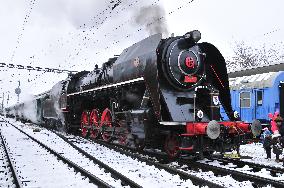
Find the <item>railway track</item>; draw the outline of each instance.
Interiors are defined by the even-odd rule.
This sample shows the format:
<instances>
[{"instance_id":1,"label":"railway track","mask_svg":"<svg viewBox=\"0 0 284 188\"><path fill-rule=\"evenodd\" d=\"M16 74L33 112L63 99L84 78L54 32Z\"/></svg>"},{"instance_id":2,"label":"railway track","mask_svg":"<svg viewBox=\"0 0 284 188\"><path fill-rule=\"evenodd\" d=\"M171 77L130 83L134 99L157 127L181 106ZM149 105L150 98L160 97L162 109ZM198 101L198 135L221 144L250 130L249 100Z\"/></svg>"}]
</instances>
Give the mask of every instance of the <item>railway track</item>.
<instances>
[{"instance_id":1,"label":"railway track","mask_svg":"<svg viewBox=\"0 0 284 188\"><path fill-rule=\"evenodd\" d=\"M185 173L176 169L171 168L163 164L154 162L143 158L135 154L127 152L123 150L119 150L118 148L113 147L113 145L109 144L104 144L98 141L101 144L108 147L109 148L113 149L118 152L139 160L146 163L148 165L152 165L159 169L162 169L172 174L176 174L180 176L181 178L186 180L188 179L192 181L194 185L201 186L206 186L218 188L224 187L219 185L203 179L196 177L196 176ZM82 150L81 148L80 148L70 141L75 139L71 138L73 139L69 139L63 135L59 133L55 132L57 135L67 142L69 142L74 147L79 149ZM87 152L83 150L84 152L85 153Z\"/></svg>"},{"instance_id":2,"label":"railway track","mask_svg":"<svg viewBox=\"0 0 284 188\"><path fill-rule=\"evenodd\" d=\"M0 133L0 137L1 141L0 146L0 150L1 154L0 159L2 163L0 169L0 187L11 187L22 188L22 185L17 173L15 166L12 161L6 145L7 144L4 139L1 132Z\"/></svg>"},{"instance_id":3,"label":"railway track","mask_svg":"<svg viewBox=\"0 0 284 188\"><path fill-rule=\"evenodd\" d=\"M192 160L184 159L180 159L176 161L179 162L179 165L170 167L166 164L169 163L167 156L162 154L146 151L138 151L134 149L127 147L122 146L118 144L108 143L98 140L92 142L94 142L105 146L119 152L133 157L152 165L165 170L171 173L177 174L184 178L189 179L197 185L205 185L203 184L209 185L208 182L201 182L204 181L200 178L194 177L183 171L179 170L180 169L192 170L197 171L201 169L204 171L210 171L214 172L214 174L223 176L230 175L236 180L241 182L248 181L252 182L252 187L260 187L270 185L274 187L284 187L284 182L271 179L239 171L218 166L211 165L207 163L204 163ZM243 165L243 166L247 165L252 168L259 169L257 170L266 169L270 170L272 175L279 173L283 174L283 169L272 167L268 167L264 165L259 165L243 161L242 162L235 160L217 159L225 163L234 162L239 165ZM142 157L141 155L145 155L149 156L153 159L149 161L149 158ZM217 185L211 182L210 181L212 187Z\"/></svg>"},{"instance_id":4,"label":"railway track","mask_svg":"<svg viewBox=\"0 0 284 188\"><path fill-rule=\"evenodd\" d=\"M148 186L151 186L151 184L155 187L163 187L161 183L162 181L166 186L170 186L172 182L172 180L175 184L172 185L176 185L176 182L178 182L181 180L177 180L176 176L171 174L170 176L173 176L171 180L171 177L162 177L166 174L164 173L166 172L155 169L154 170L152 166L148 166L153 172L152 174L153 178L158 178L158 180L155 185L155 182L151 180L149 180L149 175L146 179L144 178L143 177L143 173L141 173L140 174L139 169L143 169L143 167L139 167L137 168L138 170L135 169L136 165L127 164L127 166L129 166L133 169L130 171L128 171L127 176L132 176L131 180L132 179L135 179L137 183L138 182L139 182L147 187L147 180L148 182ZM181 181L180 183L182 187L194 187L194 186L191 181ZM82 150L81 149L81 153L87 156L89 157L87 158L94 158L91 156L96 156L96 154L91 154L93 155L87 154L91 152L85 152ZM57 139L54 139L54 137L49 137L52 135L48 135L47 138L51 138L49 139L54 141L52 142L58 142L58 139L62 140L62 139L57 136L55 136L59 138ZM213 184L208 183L204 183L204 179L203 181L203 185L213 185ZM215 184L214 185L209 187L223 187ZM75 146L76 150L79 149L72 143L68 145L72 145ZM111 161L106 158L108 163L111 163ZM137 160L130 159L133 161L131 162L137 162ZM159 171L160 172L155 172L155 171ZM140 176L137 177L137 174L138 175ZM144 184L146 181L146 185ZM134 187L136 186L132 186L130 187ZM65 140L67 140L66 137ZM110 158L112 157L107 157ZM134 173L134 177L133 175ZM135 176L136 173L136 177Z\"/></svg>"},{"instance_id":5,"label":"railway track","mask_svg":"<svg viewBox=\"0 0 284 188\"><path fill-rule=\"evenodd\" d=\"M63 183L62 187L67 187L77 185L81 185L89 187L123 187L122 185L118 186L118 181L108 176L107 180L113 179L113 182L107 182L99 178L81 166L75 163L58 152L48 146L12 124L9 123L9 125L6 129L2 127L2 132L4 132L8 135L6 139L8 143L12 142L12 139L21 141L15 145L11 146L13 151L16 152L12 155L17 159L17 168L22 172L20 177L22 185L33 186L41 186L45 187L44 185L40 185L40 182L52 181L55 186L58 186ZM34 165L32 166L34 173L27 171L24 172L26 166L31 165L29 160L25 161L20 160L28 159L28 155L24 157L25 153L32 154L45 157L33 158L31 162L34 164L38 164L38 168ZM23 142L30 142L29 145L30 146L23 149L16 146L19 145L23 146ZM55 181L63 175L59 174L68 174L69 178L67 179L63 179L60 181ZM46 174L49 169L51 171L48 176L44 178L44 174ZM43 174L40 177L33 173ZM34 177L39 178L34 181ZM40 178L42 178L45 180L40 181ZM17 134L14 130L18 130ZM45 158L49 158L48 162ZM53 166L52 170L49 166ZM29 147L31 150L27 151ZM105 174L103 170L100 171ZM9 135L10 132L13 135ZM80 175L76 174L79 172ZM27 174L29 175L22 175Z\"/></svg>"},{"instance_id":6,"label":"railway track","mask_svg":"<svg viewBox=\"0 0 284 188\"><path fill-rule=\"evenodd\" d=\"M201 175L200 169L203 169L199 167L191 167L191 170L193 170L199 175L193 175L194 173L182 170L184 169L183 164L182 164L177 167L175 167L168 165L169 161L168 162L167 157L165 154L153 152L145 151L141 152L134 149L128 147L124 147L120 145L112 143L106 143L102 141L98 140L94 141L90 141L104 146L126 155L144 162L149 165L153 165L157 168L162 169L172 174L176 174L178 175L183 179L190 179L193 183L194 185L203 186L208 185L206 186L213 187L226 187L226 185L222 185L222 182L216 183L203 179L202 177L206 177ZM71 136L70 140L77 140ZM61 135L62 139L67 139L67 138ZM85 140L84 138L80 138L80 140ZM243 183L244 187L247 183ZM224 174L227 175L229 174ZM200 175L199 177L197 176Z\"/></svg>"},{"instance_id":7,"label":"railway track","mask_svg":"<svg viewBox=\"0 0 284 188\"><path fill-rule=\"evenodd\" d=\"M247 165L247 166L251 167L253 172L258 172L262 170L263 169L267 169L265 170L269 171L271 176L274 177L278 174L284 174L284 168L280 168L273 166L269 166L261 164L253 163L254 162L243 161L238 159L224 158L217 158L213 157L212 160L216 160L220 162L225 165L231 163L235 165L239 168L241 168Z\"/></svg>"},{"instance_id":8,"label":"railway track","mask_svg":"<svg viewBox=\"0 0 284 188\"><path fill-rule=\"evenodd\" d=\"M93 141L88 142L93 142L104 146L112 149L118 152L139 160L140 161L144 162L148 165L153 165L157 168L162 169L170 173L179 175L182 179L186 180L188 179L192 181L194 185L202 186L206 185L210 187L225 187L213 182L208 181L194 175L188 173L189 170L199 171L201 168L203 172L204 171L212 171L216 175L220 175L225 176L229 174L231 176L236 180L241 182L246 181L251 181L253 186L255 187L271 185L275 187L283 187L284 183L283 182L261 177L256 175L250 174L245 173L230 169L228 169L218 166L211 165L197 161L181 159L177 160L179 164L170 165L165 155L161 153L159 154L145 150L141 152L131 148L112 143L106 143L99 140ZM52 131L56 134L75 149L92 160L96 161L97 159L93 157L94 155L84 149L77 147L81 146L78 142L86 141L86 139L80 137L80 139L73 139L75 138L79 138L72 135L71 136L67 136L54 131ZM232 163L241 166L247 165L253 168L260 170L263 168L270 169L271 171L271 175L279 173L283 173L283 169L274 168L247 162L243 161L239 161L230 159L218 158L218 160L224 164ZM108 171L108 168L105 169Z\"/></svg>"},{"instance_id":9,"label":"railway track","mask_svg":"<svg viewBox=\"0 0 284 188\"><path fill-rule=\"evenodd\" d=\"M226 175L230 174L233 178L239 181L249 181L253 182L253 186L256 187L261 187L265 186L270 185L274 187L284 187L284 182L271 179L255 175L254 175L251 173L247 173L235 170L236 169L229 169L224 167L216 166L206 163L204 163L196 161L190 161L183 159L181 159L179 160L180 164L184 164L191 168L189 169L195 168L199 168L206 171L212 171L215 173L213 174L222 175Z\"/></svg>"}]
</instances>

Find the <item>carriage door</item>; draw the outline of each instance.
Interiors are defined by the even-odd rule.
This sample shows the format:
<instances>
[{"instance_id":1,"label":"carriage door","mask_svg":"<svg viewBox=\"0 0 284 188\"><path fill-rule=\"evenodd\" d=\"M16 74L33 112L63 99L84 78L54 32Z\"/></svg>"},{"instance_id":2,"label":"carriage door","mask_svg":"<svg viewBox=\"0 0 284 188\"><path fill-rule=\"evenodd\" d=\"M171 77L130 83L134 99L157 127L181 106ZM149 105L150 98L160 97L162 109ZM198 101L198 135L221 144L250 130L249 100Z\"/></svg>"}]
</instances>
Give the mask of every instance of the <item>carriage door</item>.
<instances>
[{"instance_id":1,"label":"carriage door","mask_svg":"<svg viewBox=\"0 0 284 188\"><path fill-rule=\"evenodd\" d=\"M251 92L249 91L241 91L239 96L241 97L239 99L240 103L239 101L240 112L239 112L241 120L251 122L252 117L251 98Z\"/></svg>"},{"instance_id":2,"label":"carriage door","mask_svg":"<svg viewBox=\"0 0 284 188\"><path fill-rule=\"evenodd\" d=\"M261 89L259 90L255 90L255 110L254 119L263 119L262 115L264 114L262 114L263 104L263 90Z\"/></svg>"},{"instance_id":3,"label":"carriage door","mask_svg":"<svg viewBox=\"0 0 284 188\"><path fill-rule=\"evenodd\" d=\"M284 82L281 81L279 85L279 100L280 106L279 104L280 108L280 116L283 117L284 117Z\"/></svg>"}]
</instances>

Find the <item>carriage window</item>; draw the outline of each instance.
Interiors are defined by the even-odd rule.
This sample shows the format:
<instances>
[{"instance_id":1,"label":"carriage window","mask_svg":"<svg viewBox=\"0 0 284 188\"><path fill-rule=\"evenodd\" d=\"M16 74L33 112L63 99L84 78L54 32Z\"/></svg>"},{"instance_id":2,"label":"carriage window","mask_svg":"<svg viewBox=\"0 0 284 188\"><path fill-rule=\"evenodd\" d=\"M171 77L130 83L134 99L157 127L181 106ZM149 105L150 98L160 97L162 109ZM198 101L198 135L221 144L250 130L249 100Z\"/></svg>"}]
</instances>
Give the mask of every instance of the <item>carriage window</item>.
<instances>
[{"instance_id":1,"label":"carriage window","mask_svg":"<svg viewBox=\"0 0 284 188\"><path fill-rule=\"evenodd\" d=\"M256 96L257 98L256 97L257 106L261 106L263 103L263 93L260 89L259 91L257 91Z\"/></svg>"},{"instance_id":2,"label":"carriage window","mask_svg":"<svg viewBox=\"0 0 284 188\"><path fill-rule=\"evenodd\" d=\"M241 92L240 95L240 108L250 108L250 92Z\"/></svg>"}]
</instances>

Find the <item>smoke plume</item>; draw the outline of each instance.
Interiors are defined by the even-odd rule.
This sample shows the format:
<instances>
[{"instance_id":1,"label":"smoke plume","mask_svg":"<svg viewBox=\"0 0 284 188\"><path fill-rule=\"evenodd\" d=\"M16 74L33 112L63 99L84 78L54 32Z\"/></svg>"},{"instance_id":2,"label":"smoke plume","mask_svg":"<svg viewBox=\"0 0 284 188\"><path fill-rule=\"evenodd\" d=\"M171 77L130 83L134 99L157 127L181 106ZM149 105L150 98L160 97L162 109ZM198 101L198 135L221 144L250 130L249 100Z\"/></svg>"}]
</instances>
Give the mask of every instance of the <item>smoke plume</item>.
<instances>
[{"instance_id":1,"label":"smoke plume","mask_svg":"<svg viewBox=\"0 0 284 188\"><path fill-rule=\"evenodd\" d=\"M134 14L134 18L135 24L137 24L139 26L145 26L150 35L156 34L157 33L161 33L165 36L168 36L168 32L165 14L165 10L160 6L157 5L153 6L145 6L143 7L138 11Z\"/></svg>"}]
</instances>

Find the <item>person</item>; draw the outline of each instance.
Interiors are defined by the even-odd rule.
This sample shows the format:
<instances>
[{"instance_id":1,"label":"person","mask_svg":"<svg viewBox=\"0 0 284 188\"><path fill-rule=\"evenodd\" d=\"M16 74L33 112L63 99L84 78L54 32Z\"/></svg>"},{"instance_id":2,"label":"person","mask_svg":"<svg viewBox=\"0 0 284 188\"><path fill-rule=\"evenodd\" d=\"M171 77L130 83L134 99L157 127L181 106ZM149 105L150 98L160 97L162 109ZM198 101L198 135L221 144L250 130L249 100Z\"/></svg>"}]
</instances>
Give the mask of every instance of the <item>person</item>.
<instances>
[{"instance_id":1,"label":"person","mask_svg":"<svg viewBox=\"0 0 284 188\"><path fill-rule=\"evenodd\" d=\"M279 158L280 154L282 154L284 143L284 133L283 118L278 114L276 118L275 118L273 122L275 122L273 129L273 131L274 129L272 138L273 146L273 153L275 153L276 157L276 162L279 162ZM283 161L283 166L284 164L284 159Z\"/></svg>"},{"instance_id":2,"label":"person","mask_svg":"<svg viewBox=\"0 0 284 188\"><path fill-rule=\"evenodd\" d=\"M273 152L276 156L276 160L277 164L279 162L279 158L280 154L282 154L283 149L281 145L280 140L281 135L279 134L274 134L272 137L273 148Z\"/></svg>"},{"instance_id":3,"label":"person","mask_svg":"<svg viewBox=\"0 0 284 188\"><path fill-rule=\"evenodd\" d=\"M270 132L268 128L265 128L263 129L264 131L261 136L264 149L265 149L267 157L267 159L269 158L270 160L271 156L272 140L272 136L271 138L272 133Z\"/></svg>"},{"instance_id":4,"label":"person","mask_svg":"<svg viewBox=\"0 0 284 188\"><path fill-rule=\"evenodd\" d=\"M277 119L277 121L281 118L279 114L279 112L275 112L273 116L271 113L268 115L271 119L271 130L273 134L275 134L279 133L279 126L278 128L277 124L275 120Z\"/></svg>"}]
</instances>

